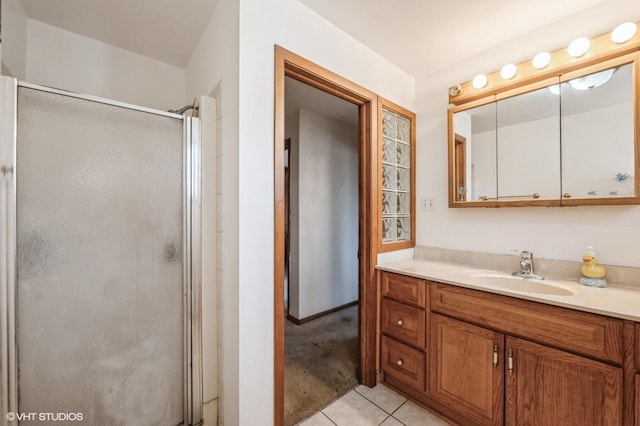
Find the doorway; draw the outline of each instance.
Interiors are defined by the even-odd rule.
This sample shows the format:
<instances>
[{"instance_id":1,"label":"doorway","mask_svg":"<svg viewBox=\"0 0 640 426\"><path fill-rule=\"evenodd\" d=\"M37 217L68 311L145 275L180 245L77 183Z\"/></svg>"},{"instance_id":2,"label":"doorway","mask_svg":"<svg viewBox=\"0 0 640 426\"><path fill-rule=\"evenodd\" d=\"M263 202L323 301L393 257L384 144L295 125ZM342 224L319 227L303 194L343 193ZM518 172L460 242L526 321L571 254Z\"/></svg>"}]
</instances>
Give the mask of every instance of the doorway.
<instances>
[{"instance_id":1,"label":"doorway","mask_svg":"<svg viewBox=\"0 0 640 426\"><path fill-rule=\"evenodd\" d=\"M287 76L285 84L285 155L285 304L286 310L285 339L285 425L294 425L349 391L359 383L357 373L359 365L358 330L358 256L358 106Z\"/></svg>"},{"instance_id":2,"label":"doorway","mask_svg":"<svg viewBox=\"0 0 640 426\"><path fill-rule=\"evenodd\" d=\"M376 381L376 333L377 311L377 286L374 270L377 258L377 246L374 239L378 233L376 209L377 205L377 167L378 100L375 94L277 45L275 51L275 109L274 154L275 191L274 204L274 393L274 424L279 425L284 424L284 350L285 319L284 296L285 272L285 96L285 77L292 78L357 105L358 111L358 295L359 381L364 384L372 387Z\"/></svg>"},{"instance_id":3,"label":"doorway","mask_svg":"<svg viewBox=\"0 0 640 426\"><path fill-rule=\"evenodd\" d=\"M454 175L454 188L456 192L456 201L466 201L467 192L466 183L466 152L467 146L465 137L456 133L455 136L454 162L455 166Z\"/></svg>"}]
</instances>

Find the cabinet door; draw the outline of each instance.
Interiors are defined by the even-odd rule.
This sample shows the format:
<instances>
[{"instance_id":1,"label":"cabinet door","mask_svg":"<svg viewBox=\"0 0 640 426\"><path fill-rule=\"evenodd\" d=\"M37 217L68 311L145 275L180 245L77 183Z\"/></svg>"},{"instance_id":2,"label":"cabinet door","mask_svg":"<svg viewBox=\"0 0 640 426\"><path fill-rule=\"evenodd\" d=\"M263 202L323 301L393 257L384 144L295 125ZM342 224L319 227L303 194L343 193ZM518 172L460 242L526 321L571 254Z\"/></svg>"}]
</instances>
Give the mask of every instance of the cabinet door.
<instances>
[{"instance_id":1,"label":"cabinet door","mask_svg":"<svg viewBox=\"0 0 640 426\"><path fill-rule=\"evenodd\" d=\"M506 425L561 425L565 426L604 425L620 425L622 420L622 369L537 344L507 336Z\"/></svg>"},{"instance_id":2,"label":"cabinet door","mask_svg":"<svg viewBox=\"0 0 640 426\"><path fill-rule=\"evenodd\" d=\"M486 425L503 425L504 371L503 359L500 355L504 344L504 338L502 334L433 313L431 320L431 348L429 394L439 402L466 417L475 424Z\"/></svg>"}]
</instances>

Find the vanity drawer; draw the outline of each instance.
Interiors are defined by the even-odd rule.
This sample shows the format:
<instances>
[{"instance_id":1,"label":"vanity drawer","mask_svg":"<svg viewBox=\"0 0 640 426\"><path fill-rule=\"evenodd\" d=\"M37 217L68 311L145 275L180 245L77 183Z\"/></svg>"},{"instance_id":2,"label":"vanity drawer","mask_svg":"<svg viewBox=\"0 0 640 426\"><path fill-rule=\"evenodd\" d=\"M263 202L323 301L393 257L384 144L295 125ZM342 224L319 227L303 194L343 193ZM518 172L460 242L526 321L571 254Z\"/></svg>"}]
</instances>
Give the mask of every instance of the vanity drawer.
<instances>
[{"instance_id":1,"label":"vanity drawer","mask_svg":"<svg viewBox=\"0 0 640 426\"><path fill-rule=\"evenodd\" d=\"M636 370L640 371L640 323L636 323L635 326L635 364Z\"/></svg>"},{"instance_id":2,"label":"vanity drawer","mask_svg":"<svg viewBox=\"0 0 640 426\"><path fill-rule=\"evenodd\" d=\"M425 280L407 276L384 272L383 271L382 276L381 290L382 296L398 301L420 307L425 309L426 293L426 284Z\"/></svg>"},{"instance_id":3,"label":"vanity drawer","mask_svg":"<svg viewBox=\"0 0 640 426\"><path fill-rule=\"evenodd\" d=\"M383 298L381 306L381 324L382 332L396 339L421 349L424 349L425 343L425 331L426 327L425 310Z\"/></svg>"},{"instance_id":4,"label":"vanity drawer","mask_svg":"<svg viewBox=\"0 0 640 426\"><path fill-rule=\"evenodd\" d=\"M431 283L431 310L505 333L570 351L621 364L622 360L622 320L584 312L479 291L438 283Z\"/></svg>"},{"instance_id":5,"label":"vanity drawer","mask_svg":"<svg viewBox=\"0 0 640 426\"><path fill-rule=\"evenodd\" d=\"M382 369L384 373L409 386L413 389L425 391L425 353L388 337L382 335L381 346L381 361Z\"/></svg>"}]
</instances>

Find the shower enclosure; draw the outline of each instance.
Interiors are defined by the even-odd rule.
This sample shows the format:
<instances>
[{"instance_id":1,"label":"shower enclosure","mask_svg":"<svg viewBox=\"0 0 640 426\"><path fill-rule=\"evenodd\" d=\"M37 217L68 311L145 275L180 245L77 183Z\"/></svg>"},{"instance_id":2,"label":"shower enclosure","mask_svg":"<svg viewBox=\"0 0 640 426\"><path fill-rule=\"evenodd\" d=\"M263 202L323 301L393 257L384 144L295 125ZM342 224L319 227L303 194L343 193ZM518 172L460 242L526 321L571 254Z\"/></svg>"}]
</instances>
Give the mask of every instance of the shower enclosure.
<instances>
[{"instance_id":1,"label":"shower enclosure","mask_svg":"<svg viewBox=\"0 0 640 426\"><path fill-rule=\"evenodd\" d=\"M2 76L0 84L0 284L2 413L0 423L41 424L41 420L82 420L82 424L139 425L197 425L202 419L200 276L200 148L198 119L27 84Z\"/></svg>"}]
</instances>

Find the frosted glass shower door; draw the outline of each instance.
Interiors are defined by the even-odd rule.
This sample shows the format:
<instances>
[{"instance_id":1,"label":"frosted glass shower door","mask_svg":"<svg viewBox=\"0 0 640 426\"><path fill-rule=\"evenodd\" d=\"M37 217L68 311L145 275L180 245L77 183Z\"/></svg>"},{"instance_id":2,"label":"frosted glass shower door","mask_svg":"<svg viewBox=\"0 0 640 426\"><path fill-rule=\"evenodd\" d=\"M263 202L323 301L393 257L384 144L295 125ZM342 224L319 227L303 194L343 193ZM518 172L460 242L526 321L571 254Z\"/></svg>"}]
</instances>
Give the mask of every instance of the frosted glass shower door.
<instances>
[{"instance_id":1,"label":"frosted glass shower door","mask_svg":"<svg viewBox=\"0 0 640 426\"><path fill-rule=\"evenodd\" d=\"M17 251L16 328L19 412L26 413L82 413L83 424L108 425L176 425L189 422L185 397L188 382L185 344L188 329L185 311L185 206L183 120L176 118L25 87L18 87L16 188L17 192Z\"/></svg>"}]
</instances>

